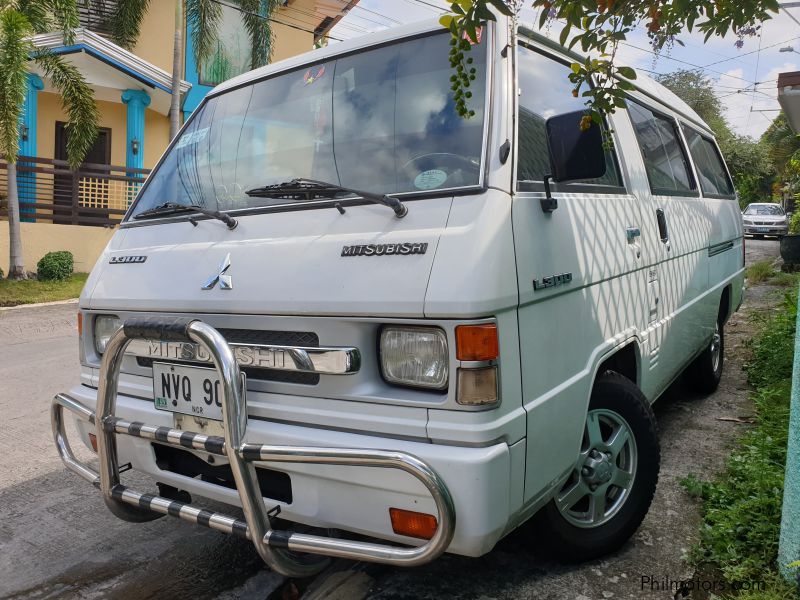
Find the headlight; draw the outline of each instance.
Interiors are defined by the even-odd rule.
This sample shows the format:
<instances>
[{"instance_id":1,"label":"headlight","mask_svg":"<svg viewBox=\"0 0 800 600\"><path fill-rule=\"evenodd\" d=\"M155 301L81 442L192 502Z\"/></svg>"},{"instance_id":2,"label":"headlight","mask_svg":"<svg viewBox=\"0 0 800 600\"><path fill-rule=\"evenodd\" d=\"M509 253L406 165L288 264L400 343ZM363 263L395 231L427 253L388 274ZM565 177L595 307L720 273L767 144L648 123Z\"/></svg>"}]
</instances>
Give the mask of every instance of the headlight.
<instances>
[{"instance_id":1,"label":"headlight","mask_svg":"<svg viewBox=\"0 0 800 600\"><path fill-rule=\"evenodd\" d=\"M116 315L98 315L94 321L94 336L95 348L98 354L103 355L111 338L122 326L121 320Z\"/></svg>"},{"instance_id":2,"label":"headlight","mask_svg":"<svg viewBox=\"0 0 800 600\"><path fill-rule=\"evenodd\" d=\"M750 219L744 219L743 222L746 225L753 225L753 221Z\"/></svg>"},{"instance_id":3,"label":"headlight","mask_svg":"<svg viewBox=\"0 0 800 600\"><path fill-rule=\"evenodd\" d=\"M436 389L445 389L448 384L448 370L449 356L446 335L441 329L422 327L386 327L381 332L380 345L381 369L387 382L395 384Z\"/></svg>"}]
</instances>

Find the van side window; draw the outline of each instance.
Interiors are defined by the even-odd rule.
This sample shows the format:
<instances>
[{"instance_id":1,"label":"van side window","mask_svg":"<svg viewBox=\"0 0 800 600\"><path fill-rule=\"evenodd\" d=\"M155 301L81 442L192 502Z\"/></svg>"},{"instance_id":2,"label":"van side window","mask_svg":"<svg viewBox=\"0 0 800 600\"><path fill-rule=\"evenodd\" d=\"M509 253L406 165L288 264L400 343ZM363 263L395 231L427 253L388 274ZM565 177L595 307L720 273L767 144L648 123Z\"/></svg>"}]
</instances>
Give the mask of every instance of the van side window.
<instances>
[{"instance_id":1,"label":"van side window","mask_svg":"<svg viewBox=\"0 0 800 600\"><path fill-rule=\"evenodd\" d=\"M572 96L572 86L567 77L570 70L567 65L520 44L518 48L518 64L520 93L519 100L519 141L517 178L521 182L520 189L536 189L524 183L541 182L544 175L550 174L550 164L546 139L545 120L555 115L576 111L585 108L585 98L576 98ZM575 184L568 184L562 189L568 189L574 185L589 184L595 186L610 186L609 192L617 192L622 183L613 151L606 151L606 172L603 177Z\"/></svg>"},{"instance_id":2,"label":"van side window","mask_svg":"<svg viewBox=\"0 0 800 600\"><path fill-rule=\"evenodd\" d=\"M684 135L697 170L700 186L705 196L712 197L734 198L735 194L733 184L726 170L721 156L714 142L709 138L699 133L690 127L683 125Z\"/></svg>"},{"instance_id":3,"label":"van side window","mask_svg":"<svg viewBox=\"0 0 800 600\"><path fill-rule=\"evenodd\" d=\"M696 195L696 189L685 151L682 145L675 121L668 117L658 114L640 104L628 100L629 112L644 160L646 170L653 193L669 195Z\"/></svg>"}]
</instances>

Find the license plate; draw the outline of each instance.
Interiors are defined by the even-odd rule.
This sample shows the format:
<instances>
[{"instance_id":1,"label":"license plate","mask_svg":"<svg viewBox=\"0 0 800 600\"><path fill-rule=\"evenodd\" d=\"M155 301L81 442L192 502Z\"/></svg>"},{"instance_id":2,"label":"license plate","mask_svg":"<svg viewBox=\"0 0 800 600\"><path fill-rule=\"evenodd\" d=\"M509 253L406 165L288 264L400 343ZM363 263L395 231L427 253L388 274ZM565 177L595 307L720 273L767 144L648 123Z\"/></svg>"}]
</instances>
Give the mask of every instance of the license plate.
<instances>
[{"instance_id":1,"label":"license plate","mask_svg":"<svg viewBox=\"0 0 800 600\"><path fill-rule=\"evenodd\" d=\"M215 369L199 367L178 365L155 362L153 366L154 405L156 409L219 421L222 421L222 385ZM244 397L246 388L245 376L242 372L241 377L242 394Z\"/></svg>"},{"instance_id":2,"label":"license plate","mask_svg":"<svg viewBox=\"0 0 800 600\"><path fill-rule=\"evenodd\" d=\"M765 227L758 227L754 230L759 233L765 233L769 232L769 228Z\"/></svg>"}]
</instances>

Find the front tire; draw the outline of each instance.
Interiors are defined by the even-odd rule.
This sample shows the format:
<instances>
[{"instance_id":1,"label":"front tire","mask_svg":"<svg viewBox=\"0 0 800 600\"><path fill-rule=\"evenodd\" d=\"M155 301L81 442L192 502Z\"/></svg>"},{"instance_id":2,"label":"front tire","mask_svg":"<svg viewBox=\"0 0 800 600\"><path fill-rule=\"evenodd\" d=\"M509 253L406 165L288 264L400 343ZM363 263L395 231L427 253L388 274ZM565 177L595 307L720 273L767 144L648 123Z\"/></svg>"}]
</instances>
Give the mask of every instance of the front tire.
<instances>
[{"instance_id":1,"label":"front tire","mask_svg":"<svg viewBox=\"0 0 800 600\"><path fill-rule=\"evenodd\" d=\"M724 366L724 324L721 319L717 322L711 342L703 351L687 368L685 372L685 378L690 387L695 391L705 395L713 393L718 387L721 380Z\"/></svg>"},{"instance_id":2,"label":"front tire","mask_svg":"<svg viewBox=\"0 0 800 600\"><path fill-rule=\"evenodd\" d=\"M533 517L532 527L537 544L543 552L566 561L585 561L613 552L623 545L637 529L647 513L655 492L660 464L660 450L655 417L649 403L637 386L628 379L614 372L607 372L596 380L591 396L582 446L573 471L554 498Z\"/></svg>"}]
</instances>

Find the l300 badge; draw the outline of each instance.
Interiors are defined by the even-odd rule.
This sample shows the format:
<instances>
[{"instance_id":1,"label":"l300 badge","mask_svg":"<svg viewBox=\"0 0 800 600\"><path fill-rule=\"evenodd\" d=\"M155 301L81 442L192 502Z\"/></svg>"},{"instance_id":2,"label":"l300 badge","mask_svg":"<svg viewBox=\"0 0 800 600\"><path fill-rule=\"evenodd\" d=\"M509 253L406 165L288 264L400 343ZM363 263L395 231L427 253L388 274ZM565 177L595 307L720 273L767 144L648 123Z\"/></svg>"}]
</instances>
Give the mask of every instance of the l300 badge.
<instances>
[{"instance_id":1,"label":"l300 badge","mask_svg":"<svg viewBox=\"0 0 800 600\"><path fill-rule=\"evenodd\" d=\"M555 275L533 280L533 284L534 290L538 290L555 287L559 285L570 283L572 282L573 277L572 273L562 273L564 274Z\"/></svg>"}]
</instances>

